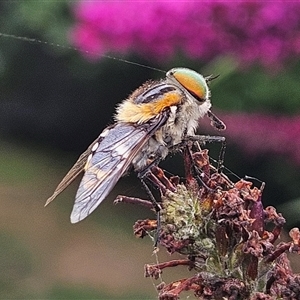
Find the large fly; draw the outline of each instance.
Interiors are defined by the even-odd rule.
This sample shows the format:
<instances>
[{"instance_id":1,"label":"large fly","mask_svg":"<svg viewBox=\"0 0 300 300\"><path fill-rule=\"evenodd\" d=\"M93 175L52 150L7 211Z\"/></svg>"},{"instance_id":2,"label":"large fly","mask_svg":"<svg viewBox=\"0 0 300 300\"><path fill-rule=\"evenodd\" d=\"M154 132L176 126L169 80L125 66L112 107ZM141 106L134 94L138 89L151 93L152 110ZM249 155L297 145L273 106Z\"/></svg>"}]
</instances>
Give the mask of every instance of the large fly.
<instances>
[{"instance_id":1,"label":"large fly","mask_svg":"<svg viewBox=\"0 0 300 300\"><path fill-rule=\"evenodd\" d=\"M169 152L188 138L197 139L195 132L198 126L198 120L206 115L211 119L213 126L219 130L225 129L225 124L211 112L210 92L208 83L213 77L204 77L195 71L185 68L175 68L167 72L166 77L159 81L151 81L144 84L135 91L117 107L114 124L106 128L81 156L59 184L51 197L47 200L46 205L56 198L82 171L84 174L76 194L75 201L71 215L71 223L77 223L92 213L107 196L122 176L132 167L141 177L147 174L146 170L149 166L156 165L167 156ZM224 137L199 136L202 141L213 139L217 141L224 141Z\"/></svg>"}]
</instances>

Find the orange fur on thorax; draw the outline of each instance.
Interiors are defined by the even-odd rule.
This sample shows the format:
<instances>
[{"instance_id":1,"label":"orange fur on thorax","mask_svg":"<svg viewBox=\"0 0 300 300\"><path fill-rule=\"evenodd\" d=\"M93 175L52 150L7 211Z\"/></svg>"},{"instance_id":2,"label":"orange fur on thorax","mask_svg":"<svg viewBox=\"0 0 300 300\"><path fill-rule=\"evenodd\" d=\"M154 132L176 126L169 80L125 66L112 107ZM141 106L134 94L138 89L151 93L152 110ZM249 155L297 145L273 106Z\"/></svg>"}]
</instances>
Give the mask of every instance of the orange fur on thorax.
<instances>
[{"instance_id":1,"label":"orange fur on thorax","mask_svg":"<svg viewBox=\"0 0 300 300\"><path fill-rule=\"evenodd\" d=\"M182 99L181 95L175 92L170 92L165 94L163 98L149 103L142 103L136 104L132 101L126 100L122 103L120 105L117 109L116 121L123 122L132 123L136 123L140 124L146 122L152 118L155 117L166 108L174 105L178 105Z\"/></svg>"}]
</instances>

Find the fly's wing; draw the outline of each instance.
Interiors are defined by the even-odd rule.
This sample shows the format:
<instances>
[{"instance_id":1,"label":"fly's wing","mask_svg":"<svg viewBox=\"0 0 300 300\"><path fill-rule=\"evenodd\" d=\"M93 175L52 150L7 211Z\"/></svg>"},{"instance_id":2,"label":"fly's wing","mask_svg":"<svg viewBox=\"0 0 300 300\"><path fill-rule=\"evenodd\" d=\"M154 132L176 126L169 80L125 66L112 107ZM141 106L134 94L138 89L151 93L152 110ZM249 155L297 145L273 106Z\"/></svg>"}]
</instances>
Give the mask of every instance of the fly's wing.
<instances>
[{"instance_id":1,"label":"fly's wing","mask_svg":"<svg viewBox=\"0 0 300 300\"><path fill-rule=\"evenodd\" d=\"M88 158L92 151L93 146L101 139L101 134L88 148L85 152L82 153L76 162L73 166L58 185L55 190L51 197L48 198L45 204L45 206L46 206L56 198L60 193L64 191L73 180L84 170L84 165L85 167Z\"/></svg>"},{"instance_id":2,"label":"fly's wing","mask_svg":"<svg viewBox=\"0 0 300 300\"><path fill-rule=\"evenodd\" d=\"M124 123L118 123L108 131L106 135L100 143L95 143L85 168L85 172L77 192L75 201L71 215L71 223L75 223L80 221L85 218L94 211L97 207L105 198L113 188L122 175L126 172L133 159L157 129L161 127L166 121L170 112L166 110L155 118L144 124L137 126Z\"/></svg>"},{"instance_id":3,"label":"fly's wing","mask_svg":"<svg viewBox=\"0 0 300 300\"><path fill-rule=\"evenodd\" d=\"M137 128L133 126L116 124L116 126L110 129L108 133L100 143L96 143L92 153L91 153L84 170L86 170L76 194L75 201L71 215L71 222L75 223L87 217L104 199L109 193L123 174L125 173L134 157L138 151L147 141L147 132L141 128Z\"/></svg>"}]
</instances>

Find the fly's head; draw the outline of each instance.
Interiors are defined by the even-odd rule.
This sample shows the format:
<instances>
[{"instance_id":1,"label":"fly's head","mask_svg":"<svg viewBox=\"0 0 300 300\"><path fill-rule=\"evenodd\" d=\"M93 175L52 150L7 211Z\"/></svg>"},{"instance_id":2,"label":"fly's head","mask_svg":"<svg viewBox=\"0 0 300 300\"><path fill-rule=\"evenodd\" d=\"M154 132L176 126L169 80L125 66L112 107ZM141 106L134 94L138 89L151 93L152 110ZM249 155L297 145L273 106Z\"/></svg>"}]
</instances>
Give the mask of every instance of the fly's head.
<instances>
[{"instance_id":1,"label":"fly's head","mask_svg":"<svg viewBox=\"0 0 300 300\"><path fill-rule=\"evenodd\" d=\"M194 71L187 68L174 68L168 71L166 76L168 81L169 81L181 89L184 94L186 99L190 102L190 107L193 111L195 107L195 104L198 109L198 118L201 118L205 115L207 115L211 121L211 125L218 130L225 130L226 126L223 121L219 119L219 118L210 111L211 106L210 97L210 90L207 83L219 76L211 76L205 77L198 73ZM195 123L192 127L196 127Z\"/></svg>"},{"instance_id":2,"label":"fly's head","mask_svg":"<svg viewBox=\"0 0 300 300\"><path fill-rule=\"evenodd\" d=\"M200 117L203 117L209 110L211 106L210 99L210 91L207 82L206 78L200 74L190 69L186 68L174 68L168 71L166 75L167 79L179 88L180 88L185 95L187 100L194 104L197 104L200 113Z\"/></svg>"}]
</instances>

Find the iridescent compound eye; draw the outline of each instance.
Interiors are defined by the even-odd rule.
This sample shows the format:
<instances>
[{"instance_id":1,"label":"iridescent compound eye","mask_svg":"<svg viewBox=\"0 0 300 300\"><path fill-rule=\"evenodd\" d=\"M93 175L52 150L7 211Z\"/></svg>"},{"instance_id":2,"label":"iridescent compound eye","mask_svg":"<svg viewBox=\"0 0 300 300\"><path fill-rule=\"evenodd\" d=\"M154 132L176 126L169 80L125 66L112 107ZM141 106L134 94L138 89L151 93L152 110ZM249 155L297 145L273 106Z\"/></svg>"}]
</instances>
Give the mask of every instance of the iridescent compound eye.
<instances>
[{"instance_id":1,"label":"iridescent compound eye","mask_svg":"<svg viewBox=\"0 0 300 300\"><path fill-rule=\"evenodd\" d=\"M189 92L189 93L199 101L204 102L209 96L209 89L205 79L202 75L194 71L187 68L174 68L169 71L168 71L166 76L174 82L174 81Z\"/></svg>"}]
</instances>

